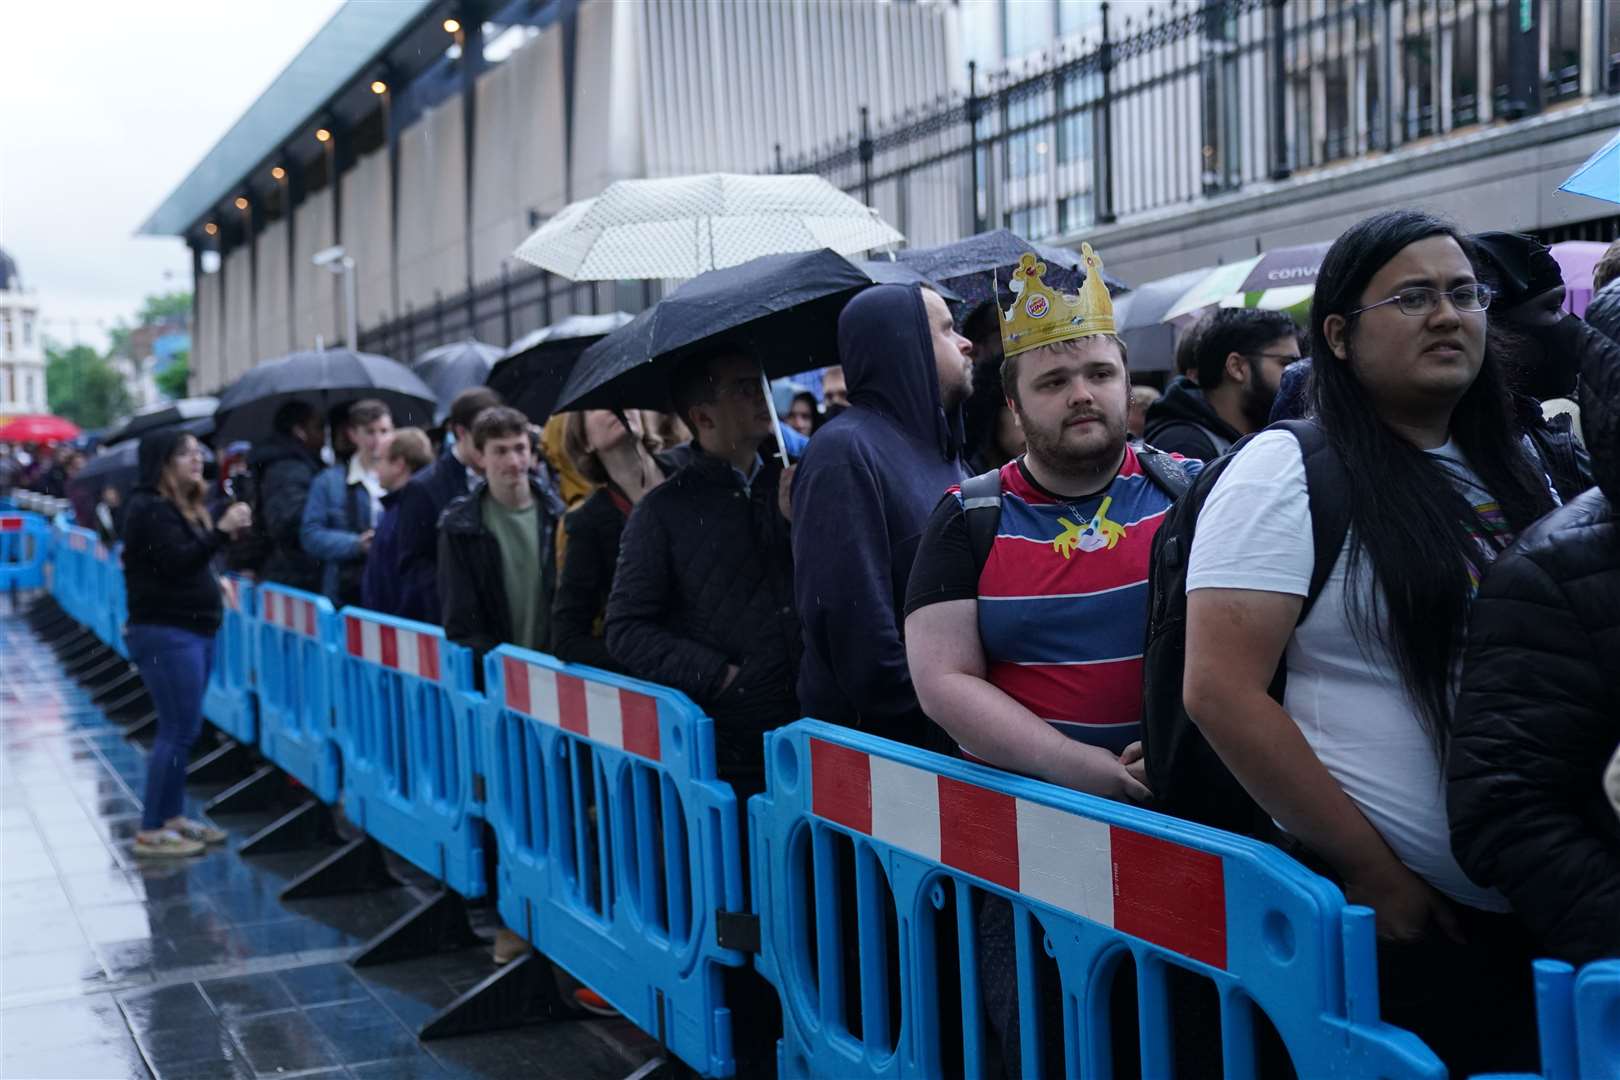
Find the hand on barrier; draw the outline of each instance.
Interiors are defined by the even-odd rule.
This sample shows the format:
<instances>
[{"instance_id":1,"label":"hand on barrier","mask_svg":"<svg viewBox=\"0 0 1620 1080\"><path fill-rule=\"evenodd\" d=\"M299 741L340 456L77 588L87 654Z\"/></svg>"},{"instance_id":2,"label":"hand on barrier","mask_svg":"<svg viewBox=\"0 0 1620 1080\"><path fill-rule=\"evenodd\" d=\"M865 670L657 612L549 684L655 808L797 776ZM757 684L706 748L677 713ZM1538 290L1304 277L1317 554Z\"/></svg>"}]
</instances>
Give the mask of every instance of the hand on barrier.
<instances>
[{"instance_id":1,"label":"hand on barrier","mask_svg":"<svg viewBox=\"0 0 1620 1080\"><path fill-rule=\"evenodd\" d=\"M234 534L250 527L252 522L252 511L249 505L240 501L229 506L222 515L218 523L218 529L223 532Z\"/></svg>"},{"instance_id":2,"label":"hand on barrier","mask_svg":"<svg viewBox=\"0 0 1620 1080\"><path fill-rule=\"evenodd\" d=\"M1117 757L1108 750L1066 739L1061 756L1048 777L1051 781L1075 790L1123 801L1141 802L1151 798L1151 791L1137 775L1144 767L1138 762L1134 767L1127 763L1124 756Z\"/></svg>"}]
</instances>

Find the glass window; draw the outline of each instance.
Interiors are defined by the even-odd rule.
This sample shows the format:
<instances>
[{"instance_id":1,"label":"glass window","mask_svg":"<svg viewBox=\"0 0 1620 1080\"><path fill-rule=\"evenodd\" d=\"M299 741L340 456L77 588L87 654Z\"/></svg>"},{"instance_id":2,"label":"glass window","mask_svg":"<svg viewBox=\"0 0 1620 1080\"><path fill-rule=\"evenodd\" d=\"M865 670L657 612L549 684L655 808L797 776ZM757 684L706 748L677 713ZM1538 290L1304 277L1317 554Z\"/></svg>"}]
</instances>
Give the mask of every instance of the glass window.
<instances>
[{"instance_id":1,"label":"glass window","mask_svg":"<svg viewBox=\"0 0 1620 1080\"><path fill-rule=\"evenodd\" d=\"M15 344L13 338L12 312L8 311L0 311L0 344L3 344L5 352L9 354L15 351Z\"/></svg>"},{"instance_id":2,"label":"glass window","mask_svg":"<svg viewBox=\"0 0 1620 1080\"><path fill-rule=\"evenodd\" d=\"M1058 34L1065 36L1085 32L1101 25L1101 0L1058 0Z\"/></svg>"},{"instance_id":3,"label":"glass window","mask_svg":"<svg viewBox=\"0 0 1620 1080\"><path fill-rule=\"evenodd\" d=\"M1005 54L1007 59L1014 59L1052 48L1056 33L1056 14L1057 0L1007 0L1003 6L1006 45Z\"/></svg>"},{"instance_id":4,"label":"glass window","mask_svg":"<svg viewBox=\"0 0 1620 1080\"><path fill-rule=\"evenodd\" d=\"M34 317L32 313L24 313L22 317L22 344L24 348L28 348L33 345L34 337Z\"/></svg>"},{"instance_id":5,"label":"glass window","mask_svg":"<svg viewBox=\"0 0 1620 1080\"><path fill-rule=\"evenodd\" d=\"M1001 43L1002 18L1001 7L1007 0L964 0L961 4L961 29L966 60L977 63L981 76L1000 67L1006 55Z\"/></svg>"}]
</instances>

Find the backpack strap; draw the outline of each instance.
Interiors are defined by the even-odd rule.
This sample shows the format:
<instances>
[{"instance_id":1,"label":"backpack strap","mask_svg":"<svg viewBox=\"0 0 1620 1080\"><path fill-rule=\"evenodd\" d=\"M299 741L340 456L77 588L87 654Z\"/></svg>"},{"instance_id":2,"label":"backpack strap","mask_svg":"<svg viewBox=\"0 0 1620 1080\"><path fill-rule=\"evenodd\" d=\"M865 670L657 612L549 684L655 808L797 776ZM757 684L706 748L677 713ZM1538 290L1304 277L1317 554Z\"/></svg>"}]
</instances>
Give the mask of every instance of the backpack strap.
<instances>
[{"instance_id":1,"label":"backpack strap","mask_svg":"<svg viewBox=\"0 0 1620 1080\"><path fill-rule=\"evenodd\" d=\"M1323 589L1341 550L1350 525L1350 508L1348 498L1349 475L1344 463L1319 424L1310 420L1295 419L1279 421L1271 427L1288 430L1299 442L1305 469L1312 529L1314 562L1308 593L1301 610L1298 622L1303 622Z\"/></svg>"},{"instance_id":2,"label":"backpack strap","mask_svg":"<svg viewBox=\"0 0 1620 1080\"><path fill-rule=\"evenodd\" d=\"M1180 462L1169 454L1145 444L1136 447L1136 457L1145 474L1162 490L1174 500L1179 500L1191 487L1192 479Z\"/></svg>"},{"instance_id":3,"label":"backpack strap","mask_svg":"<svg viewBox=\"0 0 1620 1080\"><path fill-rule=\"evenodd\" d=\"M999 469L993 469L963 481L960 486L966 523L976 566L982 570L987 561L998 531L1001 512L1001 482Z\"/></svg>"}]
</instances>

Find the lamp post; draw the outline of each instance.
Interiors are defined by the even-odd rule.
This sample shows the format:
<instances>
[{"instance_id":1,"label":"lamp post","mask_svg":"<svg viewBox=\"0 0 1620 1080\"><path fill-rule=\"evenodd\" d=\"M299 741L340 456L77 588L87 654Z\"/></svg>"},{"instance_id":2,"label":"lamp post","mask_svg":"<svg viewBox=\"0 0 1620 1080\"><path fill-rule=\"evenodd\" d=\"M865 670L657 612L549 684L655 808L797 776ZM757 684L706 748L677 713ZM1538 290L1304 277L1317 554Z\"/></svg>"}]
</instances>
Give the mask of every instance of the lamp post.
<instances>
[{"instance_id":1,"label":"lamp post","mask_svg":"<svg viewBox=\"0 0 1620 1080\"><path fill-rule=\"evenodd\" d=\"M343 289L347 344L350 349L358 352L355 271L355 260L346 254L343 245L335 245L315 254L312 259L313 263L343 277Z\"/></svg>"}]
</instances>

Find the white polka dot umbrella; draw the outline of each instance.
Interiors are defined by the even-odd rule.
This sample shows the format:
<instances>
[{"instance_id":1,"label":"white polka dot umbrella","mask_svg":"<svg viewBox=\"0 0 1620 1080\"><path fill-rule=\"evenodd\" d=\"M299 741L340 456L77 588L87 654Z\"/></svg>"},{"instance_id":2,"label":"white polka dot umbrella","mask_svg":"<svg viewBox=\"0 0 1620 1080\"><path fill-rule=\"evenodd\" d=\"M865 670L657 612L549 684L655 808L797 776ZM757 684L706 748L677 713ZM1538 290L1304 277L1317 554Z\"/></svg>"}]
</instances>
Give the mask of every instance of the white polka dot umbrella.
<instances>
[{"instance_id":1,"label":"white polka dot umbrella","mask_svg":"<svg viewBox=\"0 0 1620 1080\"><path fill-rule=\"evenodd\" d=\"M548 271L575 280L690 278L706 271L738 265L764 255L828 249L847 255L904 242L904 237L873 210L816 175L709 175L618 181L594 198L572 203L544 224L515 250L516 257Z\"/></svg>"}]
</instances>

